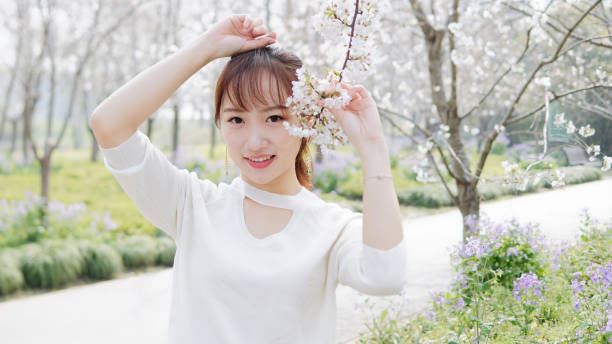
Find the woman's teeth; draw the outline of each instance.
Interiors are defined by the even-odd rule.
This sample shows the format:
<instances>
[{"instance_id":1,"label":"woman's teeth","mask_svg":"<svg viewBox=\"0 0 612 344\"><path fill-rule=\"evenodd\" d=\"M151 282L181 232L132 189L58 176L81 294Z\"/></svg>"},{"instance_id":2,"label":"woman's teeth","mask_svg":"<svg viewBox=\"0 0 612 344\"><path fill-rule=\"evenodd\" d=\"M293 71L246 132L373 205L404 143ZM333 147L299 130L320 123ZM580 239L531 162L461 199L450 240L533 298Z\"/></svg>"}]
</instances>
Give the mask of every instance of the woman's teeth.
<instances>
[{"instance_id":1,"label":"woman's teeth","mask_svg":"<svg viewBox=\"0 0 612 344\"><path fill-rule=\"evenodd\" d=\"M270 156L266 158L254 159L249 159L252 161L259 162L267 160L273 157L274 156Z\"/></svg>"}]
</instances>

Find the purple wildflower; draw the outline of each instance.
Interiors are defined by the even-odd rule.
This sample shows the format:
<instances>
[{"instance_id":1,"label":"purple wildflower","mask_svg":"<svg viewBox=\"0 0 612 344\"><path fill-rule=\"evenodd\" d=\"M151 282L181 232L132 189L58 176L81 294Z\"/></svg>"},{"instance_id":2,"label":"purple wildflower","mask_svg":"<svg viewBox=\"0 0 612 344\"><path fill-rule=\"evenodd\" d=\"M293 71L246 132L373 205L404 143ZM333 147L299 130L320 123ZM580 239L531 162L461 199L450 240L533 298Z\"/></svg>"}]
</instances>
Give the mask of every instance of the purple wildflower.
<instances>
[{"instance_id":1,"label":"purple wildflower","mask_svg":"<svg viewBox=\"0 0 612 344\"><path fill-rule=\"evenodd\" d=\"M479 220L477 216L473 215L467 215L464 219L464 221L468 227L468 234L474 234L478 233L478 228Z\"/></svg>"},{"instance_id":2,"label":"purple wildflower","mask_svg":"<svg viewBox=\"0 0 612 344\"><path fill-rule=\"evenodd\" d=\"M456 310L464 307L466 304L462 297L461 296L458 300L457 305L456 303L455 308Z\"/></svg>"},{"instance_id":3,"label":"purple wildflower","mask_svg":"<svg viewBox=\"0 0 612 344\"><path fill-rule=\"evenodd\" d=\"M507 249L506 254L508 256L512 256L510 255L517 256L518 256L519 250L518 252L518 247L511 247Z\"/></svg>"},{"instance_id":4,"label":"purple wildflower","mask_svg":"<svg viewBox=\"0 0 612 344\"><path fill-rule=\"evenodd\" d=\"M514 286L513 293L516 300L523 303L527 305L537 306L538 301L545 299L542 293L543 290L548 288L538 278L532 271L528 273L524 273L518 278L514 282Z\"/></svg>"},{"instance_id":5,"label":"purple wildflower","mask_svg":"<svg viewBox=\"0 0 612 344\"><path fill-rule=\"evenodd\" d=\"M584 290L584 286L582 282L577 279L577 277L573 279L572 278L571 285L574 297L574 309L576 310L580 310L580 306L584 303L584 301L580 296L580 292Z\"/></svg>"}]
</instances>

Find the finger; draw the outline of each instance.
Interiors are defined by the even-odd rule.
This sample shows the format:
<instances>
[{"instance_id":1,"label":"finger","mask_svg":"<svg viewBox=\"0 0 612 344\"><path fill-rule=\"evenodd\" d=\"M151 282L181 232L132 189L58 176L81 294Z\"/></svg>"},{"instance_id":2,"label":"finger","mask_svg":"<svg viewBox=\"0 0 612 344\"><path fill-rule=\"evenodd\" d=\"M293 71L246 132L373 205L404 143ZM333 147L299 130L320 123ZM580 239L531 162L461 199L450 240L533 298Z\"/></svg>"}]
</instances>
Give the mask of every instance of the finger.
<instances>
[{"instance_id":1,"label":"finger","mask_svg":"<svg viewBox=\"0 0 612 344\"><path fill-rule=\"evenodd\" d=\"M248 32L252 29L253 25L253 20L247 15L245 15L243 21L243 29Z\"/></svg>"},{"instance_id":2,"label":"finger","mask_svg":"<svg viewBox=\"0 0 612 344\"><path fill-rule=\"evenodd\" d=\"M357 92L363 97L361 98L367 98L369 95L369 93L365 87L361 85L357 85L356 88Z\"/></svg>"},{"instance_id":3,"label":"finger","mask_svg":"<svg viewBox=\"0 0 612 344\"><path fill-rule=\"evenodd\" d=\"M265 36L250 40L246 42L242 51L247 51L267 46L267 45L275 43L276 41L275 39L276 35L273 36L273 38L270 34Z\"/></svg>"},{"instance_id":4,"label":"finger","mask_svg":"<svg viewBox=\"0 0 612 344\"><path fill-rule=\"evenodd\" d=\"M267 30L263 25L259 25L259 26L254 27L252 31L252 34L255 38L256 37L266 34Z\"/></svg>"}]
</instances>

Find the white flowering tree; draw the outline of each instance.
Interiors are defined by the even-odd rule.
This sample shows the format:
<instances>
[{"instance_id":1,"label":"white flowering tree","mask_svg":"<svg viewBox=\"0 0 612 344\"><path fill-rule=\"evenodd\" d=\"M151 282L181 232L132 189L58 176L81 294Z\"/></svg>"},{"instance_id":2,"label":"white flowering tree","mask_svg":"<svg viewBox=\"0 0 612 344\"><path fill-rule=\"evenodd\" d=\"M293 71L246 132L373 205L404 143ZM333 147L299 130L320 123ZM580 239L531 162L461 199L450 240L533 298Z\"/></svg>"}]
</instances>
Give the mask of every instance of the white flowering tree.
<instances>
[{"instance_id":1,"label":"white flowering tree","mask_svg":"<svg viewBox=\"0 0 612 344\"><path fill-rule=\"evenodd\" d=\"M390 53L399 78L386 82L387 98L381 100L380 108L386 119L401 132L417 141L431 168L420 173L425 176L436 175L463 216L478 216L480 206L479 183L493 144L500 134L513 124L531 120L530 130L541 144L541 156L533 164L539 163L551 152L546 131L551 121L566 126L568 134L573 134L576 142L582 145L593 159L601 159L603 171L610 168L610 158L600 154L598 145L587 145L581 140L592 135L594 129L587 126L577 129L560 114L551 113L551 103L572 100L592 94L608 100L592 105L610 113L610 80L611 37L606 28L610 25L610 3L599 0L581 1L445 1L440 3L411 0L408 6L394 8L393 13L385 13L388 30L402 22L407 24L393 33L393 47L399 47ZM522 170L515 164L505 163L509 183L523 189L527 183L538 183L541 175ZM484 143L474 164L466 152L467 143L475 135ZM552 176L554 185L562 185L562 175L558 171ZM485 119L488 125L482 131L478 127L478 119ZM455 188L449 186L445 177L454 180ZM464 222L464 241L467 236L467 226Z\"/></svg>"},{"instance_id":2,"label":"white flowering tree","mask_svg":"<svg viewBox=\"0 0 612 344\"><path fill-rule=\"evenodd\" d=\"M382 2L353 1L326 1L312 20L328 44L331 61L341 62L329 69L325 78L320 79L306 67L298 71L299 80L294 83L293 95L287 102L301 117L297 126L285 126L295 136L314 136L314 142L327 149L346 141L331 115L318 104L336 108L350 101L335 82L348 75L349 82L362 81L373 84L381 114L390 124L417 144L430 168L418 170L422 181L440 180L463 216L478 216L480 206L479 183L493 144L502 132L516 124L530 120L534 121L529 130L542 146L540 157L529 166L541 163L551 152L547 130L551 122L564 128L574 142L582 146L593 160L600 159L603 171L609 169L611 158L601 154L598 144L585 144L585 139L593 135L595 129L587 125L577 128L560 113L553 113L551 103L578 100L584 107L590 97L600 99L593 107L610 114L609 92L611 84L609 66L611 55L610 35L608 31L610 3L599 0L569 1L446 1L425 3L419 0ZM537 184L543 176L519 168L517 164L505 162L508 183L520 189L531 183ZM472 162L465 148L474 136L482 142L477 161ZM372 46L372 36L390 44L384 55ZM550 177L554 186L563 185L562 174L556 171ZM464 241L469 227L464 223ZM378 26L377 12L381 18L382 27ZM380 71L374 75L372 65ZM446 179L454 180L453 188Z\"/></svg>"},{"instance_id":3,"label":"white flowering tree","mask_svg":"<svg viewBox=\"0 0 612 344\"><path fill-rule=\"evenodd\" d=\"M40 166L41 173L41 194L46 206L49 196L49 186L52 156L62 142L73 114L79 90L83 87L82 78L85 68L95 53L97 46L107 38L123 23L134 14L136 10L146 0L138 1L123 7L123 11L116 12L116 8L105 7L108 3L98 0L85 5L66 1L17 1L15 9L19 11L18 26L32 40L23 53L22 69L16 74L22 89L19 95L21 101L24 145L24 157L27 161L27 153L30 149ZM33 125L34 115L42 115L47 121L43 132L38 132ZM117 14L112 21L101 23L101 17L112 11ZM54 129L58 112L62 115L57 133ZM80 20L68 20L80 16Z\"/></svg>"}]
</instances>

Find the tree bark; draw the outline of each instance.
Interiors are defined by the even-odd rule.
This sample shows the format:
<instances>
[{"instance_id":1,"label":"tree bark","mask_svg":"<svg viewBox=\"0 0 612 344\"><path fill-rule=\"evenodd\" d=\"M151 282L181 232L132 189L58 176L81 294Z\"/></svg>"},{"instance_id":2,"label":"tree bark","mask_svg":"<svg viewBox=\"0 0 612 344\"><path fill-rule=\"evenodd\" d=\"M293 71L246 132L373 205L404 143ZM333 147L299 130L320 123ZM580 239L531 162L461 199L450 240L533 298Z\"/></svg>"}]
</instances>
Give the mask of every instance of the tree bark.
<instances>
[{"instance_id":1,"label":"tree bark","mask_svg":"<svg viewBox=\"0 0 612 344\"><path fill-rule=\"evenodd\" d=\"M154 119L152 116L148 118L147 121L146 133L150 140L152 140L152 136L154 125Z\"/></svg>"},{"instance_id":2,"label":"tree bark","mask_svg":"<svg viewBox=\"0 0 612 344\"><path fill-rule=\"evenodd\" d=\"M216 143L216 126L214 120L214 108L212 100L209 107L210 111L210 144L209 155L209 159L212 160L214 159L214 150Z\"/></svg>"},{"instance_id":3,"label":"tree bark","mask_svg":"<svg viewBox=\"0 0 612 344\"><path fill-rule=\"evenodd\" d=\"M180 123L179 119L180 119L179 113L180 115L180 106L178 102L179 101L176 101L173 106L174 119L173 120L172 146L172 162L176 164L177 158L178 149L179 141L179 132L180 128L179 127Z\"/></svg>"}]
</instances>

